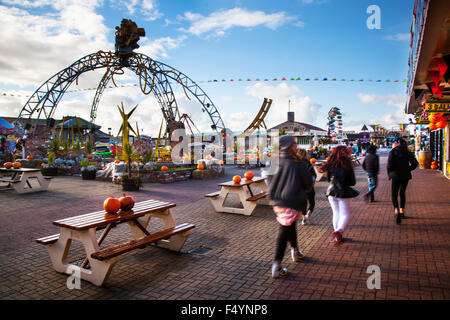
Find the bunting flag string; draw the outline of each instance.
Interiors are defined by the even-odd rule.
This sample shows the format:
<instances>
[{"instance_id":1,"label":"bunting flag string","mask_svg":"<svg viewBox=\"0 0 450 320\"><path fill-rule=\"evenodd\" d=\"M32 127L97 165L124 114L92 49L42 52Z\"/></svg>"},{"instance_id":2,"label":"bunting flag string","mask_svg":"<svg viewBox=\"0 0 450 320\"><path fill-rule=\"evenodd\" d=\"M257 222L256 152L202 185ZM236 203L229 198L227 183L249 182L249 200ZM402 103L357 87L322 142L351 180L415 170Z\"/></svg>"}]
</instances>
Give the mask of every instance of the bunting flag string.
<instances>
[{"instance_id":1,"label":"bunting flag string","mask_svg":"<svg viewBox=\"0 0 450 320\"><path fill-rule=\"evenodd\" d=\"M284 77L280 78L271 78L273 79L266 78L262 79L258 78L252 79L249 78L245 79L241 78L233 79L225 80L227 79L217 80L204 80L196 82L198 83L202 83L235 82L267 82L290 81L320 81L343 82L363 82L386 83L404 83L408 81L406 79L402 80L375 80L367 79L369 80L361 79L357 80L353 79L347 79L343 78L341 79L335 78L329 79L325 77L321 79L317 78L299 78L301 77L293 78L295 77L289 78ZM0 90L0 97L25 97L29 98L31 95L2 92ZM81 88L79 89L67 90L66 93L70 93L86 91L94 91L98 88ZM122 84L124 85L109 86L104 89L112 89L118 87L137 87L137 84ZM170 82L170 84L177 84L177 82Z\"/></svg>"}]
</instances>

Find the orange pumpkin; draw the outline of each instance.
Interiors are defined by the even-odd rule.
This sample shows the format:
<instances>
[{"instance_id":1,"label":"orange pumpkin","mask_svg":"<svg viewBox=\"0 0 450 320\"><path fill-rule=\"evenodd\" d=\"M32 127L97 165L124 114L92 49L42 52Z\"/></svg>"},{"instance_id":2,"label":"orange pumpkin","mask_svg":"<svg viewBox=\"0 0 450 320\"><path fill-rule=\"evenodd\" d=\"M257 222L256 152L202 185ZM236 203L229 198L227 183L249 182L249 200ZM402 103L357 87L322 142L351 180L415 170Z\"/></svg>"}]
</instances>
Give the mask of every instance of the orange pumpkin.
<instances>
[{"instance_id":1,"label":"orange pumpkin","mask_svg":"<svg viewBox=\"0 0 450 320\"><path fill-rule=\"evenodd\" d=\"M437 165L434 164L433 166L432 164L430 168L433 170L436 170L437 169Z\"/></svg>"},{"instance_id":2,"label":"orange pumpkin","mask_svg":"<svg viewBox=\"0 0 450 320\"><path fill-rule=\"evenodd\" d=\"M252 180L253 176L254 178L254 173L250 171L246 172L244 175L245 179L250 180Z\"/></svg>"},{"instance_id":3,"label":"orange pumpkin","mask_svg":"<svg viewBox=\"0 0 450 320\"><path fill-rule=\"evenodd\" d=\"M8 169L12 167L14 165L10 162L5 162L3 166Z\"/></svg>"},{"instance_id":4,"label":"orange pumpkin","mask_svg":"<svg viewBox=\"0 0 450 320\"><path fill-rule=\"evenodd\" d=\"M41 167L44 167L45 165L45 163L41 163Z\"/></svg>"},{"instance_id":5,"label":"orange pumpkin","mask_svg":"<svg viewBox=\"0 0 450 320\"><path fill-rule=\"evenodd\" d=\"M222 166L223 166L224 162L223 160L219 160L219 165Z\"/></svg>"},{"instance_id":6,"label":"orange pumpkin","mask_svg":"<svg viewBox=\"0 0 450 320\"><path fill-rule=\"evenodd\" d=\"M241 177L238 175L237 175L233 177L232 181L236 184L240 184L241 180Z\"/></svg>"},{"instance_id":7,"label":"orange pumpkin","mask_svg":"<svg viewBox=\"0 0 450 320\"><path fill-rule=\"evenodd\" d=\"M35 158L31 155L28 155L26 159L28 160L32 160Z\"/></svg>"},{"instance_id":8,"label":"orange pumpkin","mask_svg":"<svg viewBox=\"0 0 450 320\"><path fill-rule=\"evenodd\" d=\"M92 159L94 157L90 154L88 154L87 157L88 159Z\"/></svg>"},{"instance_id":9,"label":"orange pumpkin","mask_svg":"<svg viewBox=\"0 0 450 320\"><path fill-rule=\"evenodd\" d=\"M114 162L117 164L121 163L120 162L120 160L115 160Z\"/></svg>"},{"instance_id":10,"label":"orange pumpkin","mask_svg":"<svg viewBox=\"0 0 450 320\"><path fill-rule=\"evenodd\" d=\"M158 158L157 160L158 162L162 162L164 160L162 158Z\"/></svg>"},{"instance_id":11,"label":"orange pumpkin","mask_svg":"<svg viewBox=\"0 0 450 320\"><path fill-rule=\"evenodd\" d=\"M108 213L115 213L119 211L121 207L121 205L119 199L110 197L110 198L105 199L103 206L104 210Z\"/></svg>"},{"instance_id":12,"label":"orange pumpkin","mask_svg":"<svg viewBox=\"0 0 450 320\"><path fill-rule=\"evenodd\" d=\"M310 161L311 164L315 164L317 160L315 159L317 158L311 158Z\"/></svg>"},{"instance_id":13,"label":"orange pumpkin","mask_svg":"<svg viewBox=\"0 0 450 320\"><path fill-rule=\"evenodd\" d=\"M238 157L234 157L234 160L238 160Z\"/></svg>"},{"instance_id":14,"label":"orange pumpkin","mask_svg":"<svg viewBox=\"0 0 450 320\"><path fill-rule=\"evenodd\" d=\"M204 170L205 168L204 164L203 163L199 163L201 164L198 164L197 169L200 170Z\"/></svg>"},{"instance_id":15,"label":"orange pumpkin","mask_svg":"<svg viewBox=\"0 0 450 320\"><path fill-rule=\"evenodd\" d=\"M168 167L166 166L162 166L161 169L161 171L168 171Z\"/></svg>"},{"instance_id":16,"label":"orange pumpkin","mask_svg":"<svg viewBox=\"0 0 450 320\"><path fill-rule=\"evenodd\" d=\"M21 163L19 162L14 162L12 165L14 169L19 169L21 167Z\"/></svg>"},{"instance_id":17,"label":"orange pumpkin","mask_svg":"<svg viewBox=\"0 0 450 320\"><path fill-rule=\"evenodd\" d=\"M135 201L131 196L128 196L124 195L123 197L119 198L120 206L121 209L124 210L130 210L134 207Z\"/></svg>"},{"instance_id":18,"label":"orange pumpkin","mask_svg":"<svg viewBox=\"0 0 450 320\"><path fill-rule=\"evenodd\" d=\"M328 157L327 156L326 161L329 161L330 157Z\"/></svg>"}]
</instances>

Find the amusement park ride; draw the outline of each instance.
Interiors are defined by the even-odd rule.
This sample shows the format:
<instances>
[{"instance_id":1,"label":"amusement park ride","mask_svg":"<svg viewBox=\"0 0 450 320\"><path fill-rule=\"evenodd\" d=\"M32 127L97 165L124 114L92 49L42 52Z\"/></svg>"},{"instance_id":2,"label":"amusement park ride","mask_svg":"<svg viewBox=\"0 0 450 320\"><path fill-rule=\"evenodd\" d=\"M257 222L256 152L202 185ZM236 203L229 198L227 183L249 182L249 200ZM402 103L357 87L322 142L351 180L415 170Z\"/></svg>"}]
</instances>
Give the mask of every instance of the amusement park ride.
<instances>
[{"instance_id":1,"label":"amusement park ride","mask_svg":"<svg viewBox=\"0 0 450 320\"><path fill-rule=\"evenodd\" d=\"M114 75L124 74L124 68L131 70L139 77L141 91L147 95L153 92L158 102L166 124L166 133L169 138L173 130L184 127L183 118L179 111L178 106L172 87L173 82L180 84L189 100L188 92L196 98L202 107L202 111L207 113L211 121L211 129L220 132L225 126L217 108L205 92L189 77L173 67L157 61L141 53L137 53L132 50L139 48L138 42L141 37L145 36L145 29L137 27L136 23L127 19L122 19L120 27L116 27L115 40L115 52L110 52L99 51L81 58L68 67L55 74L42 84L29 99L22 108L14 125L18 131L24 131L18 120L22 118L27 118L31 120L33 116L37 119L52 119L59 102L72 83L78 84L78 78L83 73L99 69L107 69L100 81L92 103L90 117L93 124L97 116L97 110L103 92L110 81L114 83ZM34 130L30 130L32 135L38 126L34 126Z\"/></svg>"},{"instance_id":2,"label":"amusement park ride","mask_svg":"<svg viewBox=\"0 0 450 320\"><path fill-rule=\"evenodd\" d=\"M247 137L252 134L255 130L260 129L260 127L264 127L267 131L267 127L264 121L264 119L266 116L270 108L272 103L272 99L264 98L263 104L262 105L258 113L255 118L246 130L244 130L240 137Z\"/></svg>"},{"instance_id":3,"label":"amusement park ride","mask_svg":"<svg viewBox=\"0 0 450 320\"><path fill-rule=\"evenodd\" d=\"M342 114L339 108L335 107L332 107L329 112L328 115L328 136L332 138L334 140L340 142L342 141L343 135L342 124L343 126L342 119Z\"/></svg>"}]
</instances>

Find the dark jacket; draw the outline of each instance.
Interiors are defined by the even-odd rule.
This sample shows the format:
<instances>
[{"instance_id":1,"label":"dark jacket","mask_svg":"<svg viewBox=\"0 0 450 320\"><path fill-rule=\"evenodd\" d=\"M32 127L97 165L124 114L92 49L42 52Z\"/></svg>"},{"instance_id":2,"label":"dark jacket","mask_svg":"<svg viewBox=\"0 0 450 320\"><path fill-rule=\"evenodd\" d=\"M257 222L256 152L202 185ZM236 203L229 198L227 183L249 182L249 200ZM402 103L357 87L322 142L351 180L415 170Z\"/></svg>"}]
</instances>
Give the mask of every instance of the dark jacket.
<instances>
[{"instance_id":1,"label":"dark jacket","mask_svg":"<svg viewBox=\"0 0 450 320\"><path fill-rule=\"evenodd\" d=\"M412 152L410 152L407 148L402 146L398 146L390 151L388 159L387 168L389 179L399 180L403 181L412 179L411 171L417 168L418 162Z\"/></svg>"},{"instance_id":2,"label":"dark jacket","mask_svg":"<svg viewBox=\"0 0 450 320\"><path fill-rule=\"evenodd\" d=\"M345 169L337 166L330 169L327 176L328 180L330 183L325 196L331 196L339 198L349 198L356 197L359 193L354 189L350 187L356 184L355 176L353 169Z\"/></svg>"},{"instance_id":3,"label":"dark jacket","mask_svg":"<svg viewBox=\"0 0 450 320\"><path fill-rule=\"evenodd\" d=\"M302 159L301 161L304 162L309 173L311 174L313 183L314 184L317 177L317 175L315 171L313 166L310 161Z\"/></svg>"},{"instance_id":4,"label":"dark jacket","mask_svg":"<svg viewBox=\"0 0 450 320\"><path fill-rule=\"evenodd\" d=\"M269 188L270 196L275 206L285 207L301 211L306 210L307 200L306 195L306 191L311 189L312 185L312 177L303 161L298 162L294 162L290 154L286 152L280 152L279 159L278 169L275 175L270 179Z\"/></svg>"},{"instance_id":5,"label":"dark jacket","mask_svg":"<svg viewBox=\"0 0 450 320\"><path fill-rule=\"evenodd\" d=\"M362 168L367 172L370 173L374 173L378 174L379 172L379 157L377 154L368 152L362 164Z\"/></svg>"}]
</instances>

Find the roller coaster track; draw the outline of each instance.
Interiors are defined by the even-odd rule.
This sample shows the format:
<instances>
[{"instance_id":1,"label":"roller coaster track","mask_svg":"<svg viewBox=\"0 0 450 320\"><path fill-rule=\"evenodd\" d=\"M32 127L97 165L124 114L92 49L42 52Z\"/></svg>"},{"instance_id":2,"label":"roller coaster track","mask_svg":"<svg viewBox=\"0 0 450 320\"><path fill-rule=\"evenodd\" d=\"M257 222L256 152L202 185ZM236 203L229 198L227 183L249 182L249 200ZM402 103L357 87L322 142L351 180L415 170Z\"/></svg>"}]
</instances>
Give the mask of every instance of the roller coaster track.
<instances>
[{"instance_id":1,"label":"roller coaster track","mask_svg":"<svg viewBox=\"0 0 450 320\"><path fill-rule=\"evenodd\" d=\"M272 103L272 99L264 98L263 104L262 105L258 113L252 122L247 129L244 130L240 136L241 137L247 137L253 133L253 132L261 127L267 128L266 123L265 125L264 119L266 116L270 108Z\"/></svg>"}]
</instances>

